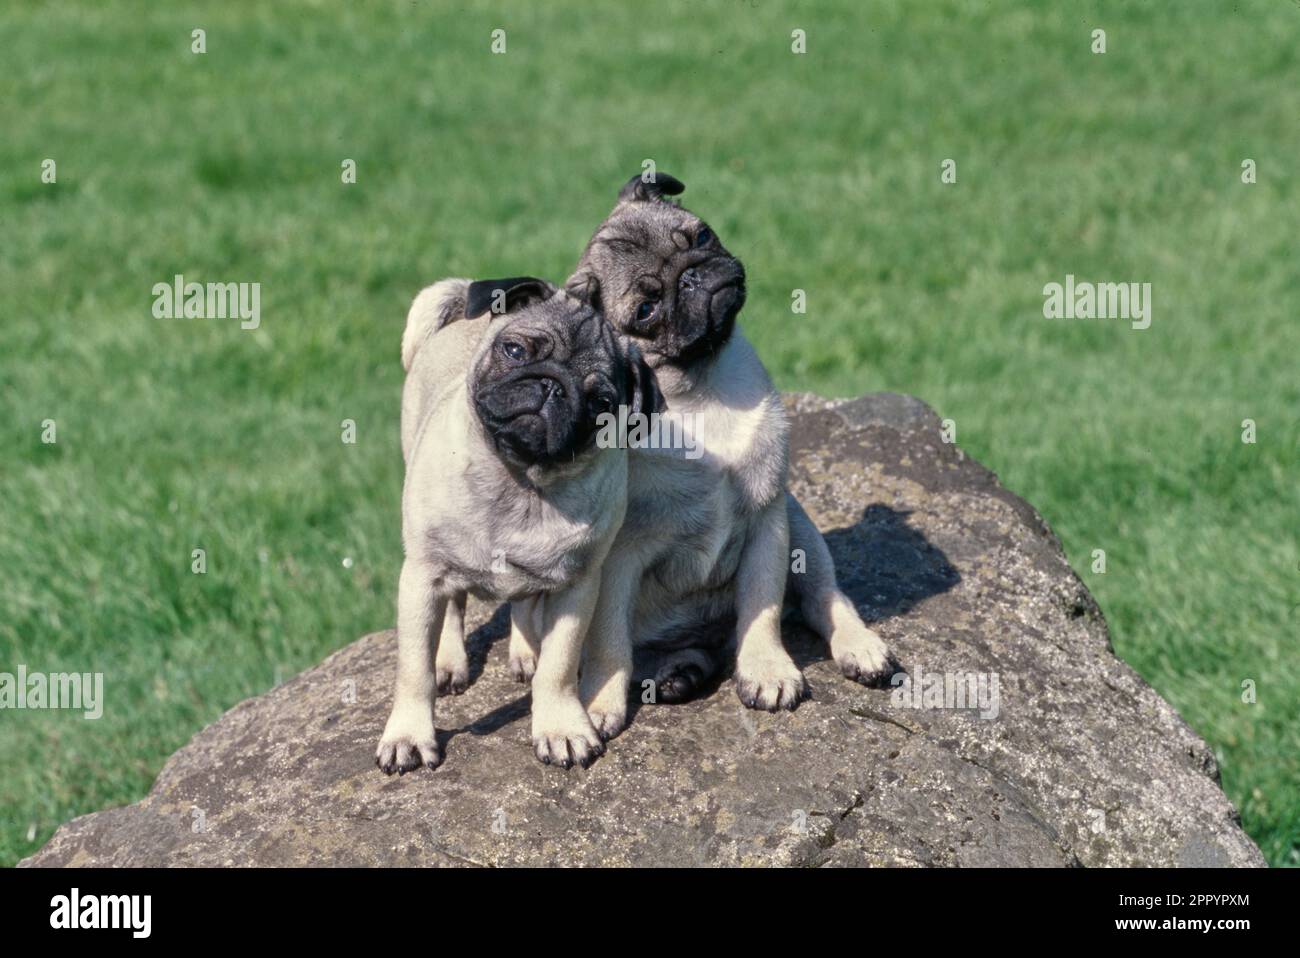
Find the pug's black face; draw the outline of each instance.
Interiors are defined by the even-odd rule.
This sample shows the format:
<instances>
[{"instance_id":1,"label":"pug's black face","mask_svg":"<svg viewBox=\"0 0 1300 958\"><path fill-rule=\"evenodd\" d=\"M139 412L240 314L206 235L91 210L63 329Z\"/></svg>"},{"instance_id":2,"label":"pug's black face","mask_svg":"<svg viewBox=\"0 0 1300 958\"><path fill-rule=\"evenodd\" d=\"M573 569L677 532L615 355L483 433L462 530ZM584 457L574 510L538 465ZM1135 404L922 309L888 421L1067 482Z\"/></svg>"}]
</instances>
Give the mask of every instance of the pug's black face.
<instances>
[{"instance_id":1,"label":"pug's black face","mask_svg":"<svg viewBox=\"0 0 1300 958\"><path fill-rule=\"evenodd\" d=\"M620 203L594 235L566 289L597 306L616 329L636 342L652 367L665 363L684 367L713 356L728 341L745 300L745 271L740 261L730 254L707 224L691 212L661 198L663 193L680 192L681 184L665 174L659 174L660 188L647 189L634 177L620 196Z\"/></svg>"},{"instance_id":2,"label":"pug's black face","mask_svg":"<svg viewBox=\"0 0 1300 958\"><path fill-rule=\"evenodd\" d=\"M639 409L653 386L652 375L638 356L628 354L596 311L560 291L544 301L535 301L491 322L499 324L473 370L469 391L478 417L504 461L518 468L550 467L574 461L594 446L601 413L616 413L620 403Z\"/></svg>"}]
</instances>

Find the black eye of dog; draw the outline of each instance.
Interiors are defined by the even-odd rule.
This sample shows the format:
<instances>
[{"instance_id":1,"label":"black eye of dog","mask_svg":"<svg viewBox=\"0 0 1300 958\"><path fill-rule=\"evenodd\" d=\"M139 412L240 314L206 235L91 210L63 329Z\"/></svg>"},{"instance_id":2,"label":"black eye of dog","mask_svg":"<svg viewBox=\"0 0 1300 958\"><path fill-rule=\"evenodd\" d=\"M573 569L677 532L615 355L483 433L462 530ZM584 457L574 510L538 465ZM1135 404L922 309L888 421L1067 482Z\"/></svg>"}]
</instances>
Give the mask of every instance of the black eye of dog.
<instances>
[{"instance_id":1,"label":"black eye of dog","mask_svg":"<svg viewBox=\"0 0 1300 958\"><path fill-rule=\"evenodd\" d=\"M503 341L501 348L502 353L511 360L517 362L526 359L527 352L524 346L517 342L511 341Z\"/></svg>"},{"instance_id":2,"label":"black eye of dog","mask_svg":"<svg viewBox=\"0 0 1300 958\"><path fill-rule=\"evenodd\" d=\"M696 248L700 248L709 244L713 238L713 232L707 227L702 227L696 235L694 244Z\"/></svg>"},{"instance_id":3,"label":"black eye of dog","mask_svg":"<svg viewBox=\"0 0 1300 958\"><path fill-rule=\"evenodd\" d=\"M654 312L657 304L653 301L648 300L641 303L638 307L635 316L636 320L642 322L648 319Z\"/></svg>"}]
</instances>

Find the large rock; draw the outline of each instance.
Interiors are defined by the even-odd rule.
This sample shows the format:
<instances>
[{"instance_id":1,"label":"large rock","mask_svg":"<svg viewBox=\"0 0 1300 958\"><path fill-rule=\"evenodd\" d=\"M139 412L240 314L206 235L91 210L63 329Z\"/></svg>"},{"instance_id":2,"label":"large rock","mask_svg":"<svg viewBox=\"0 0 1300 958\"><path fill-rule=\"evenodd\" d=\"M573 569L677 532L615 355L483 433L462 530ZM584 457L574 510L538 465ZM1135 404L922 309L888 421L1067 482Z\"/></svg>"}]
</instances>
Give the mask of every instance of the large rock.
<instances>
[{"instance_id":1,"label":"large rock","mask_svg":"<svg viewBox=\"0 0 1300 958\"><path fill-rule=\"evenodd\" d=\"M389 707L395 645L392 631L366 636L281 687L235 707L171 758L143 802L75 819L24 865L738 864L829 865L1263 865L1221 789L1211 750L1152 689L1112 653L1104 620L1039 514L942 437L935 415L917 399L881 393L842 403L795 395L791 484L832 545L843 585L917 680L906 698L925 704L929 678L973 673L999 694L976 708L907 707L898 691L865 689L844 680L797 621L787 621L787 643L807 670L815 696L793 713L756 713L743 708L727 680L713 695L685 705L642 705L604 758L587 771L543 767L529 749L528 695L505 675L505 610L474 608L472 651L476 680L465 695L439 699L438 720L448 747L444 767L388 779L375 769L372 755Z\"/></svg>"}]
</instances>

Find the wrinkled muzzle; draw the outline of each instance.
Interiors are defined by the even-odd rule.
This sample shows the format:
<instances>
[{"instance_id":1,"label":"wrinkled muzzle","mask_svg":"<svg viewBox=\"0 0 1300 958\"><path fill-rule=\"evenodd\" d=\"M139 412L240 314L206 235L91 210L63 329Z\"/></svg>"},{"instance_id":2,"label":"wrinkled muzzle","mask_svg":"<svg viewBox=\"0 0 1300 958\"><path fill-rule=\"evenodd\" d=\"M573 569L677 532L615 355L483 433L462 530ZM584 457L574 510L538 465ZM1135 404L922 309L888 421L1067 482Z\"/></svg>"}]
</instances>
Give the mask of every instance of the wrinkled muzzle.
<instances>
[{"instance_id":1,"label":"wrinkled muzzle","mask_svg":"<svg viewBox=\"0 0 1300 958\"><path fill-rule=\"evenodd\" d=\"M679 318L679 333L689 344L688 351L692 356L718 347L728 339L733 331L736 318L745 301L745 273L739 261L729 256L718 256L683 271L679 277L677 296L677 314Z\"/></svg>"},{"instance_id":2,"label":"wrinkled muzzle","mask_svg":"<svg viewBox=\"0 0 1300 958\"><path fill-rule=\"evenodd\" d=\"M474 396L476 411L484 427L503 456L521 466L544 465L572 458L577 447L577 418L572 386L567 385L559 378L530 371L507 379L481 385Z\"/></svg>"}]
</instances>

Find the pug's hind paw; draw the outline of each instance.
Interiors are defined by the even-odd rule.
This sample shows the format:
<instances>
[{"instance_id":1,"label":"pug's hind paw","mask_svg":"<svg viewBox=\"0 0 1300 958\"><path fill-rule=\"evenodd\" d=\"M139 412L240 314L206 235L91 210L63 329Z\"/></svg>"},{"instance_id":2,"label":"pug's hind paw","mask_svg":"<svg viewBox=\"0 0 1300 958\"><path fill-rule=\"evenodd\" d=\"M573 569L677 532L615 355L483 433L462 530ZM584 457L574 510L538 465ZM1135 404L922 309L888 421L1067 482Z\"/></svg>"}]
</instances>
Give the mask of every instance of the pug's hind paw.
<instances>
[{"instance_id":1,"label":"pug's hind paw","mask_svg":"<svg viewBox=\"0 0 1300 958\"><path fill-rule=\"evenodd\" d=\"M615 737L623 731L627 723L627 713L626 706L620 709L613 709L607 710L594 705L587 710L589 718L599 737L602 742L607 742Z\"/></svg>"},{"instance_id":2,"label":"pug's hind paw","mask_svg":"<svg viewBox=\"0 0 1300 958\"><path fill-rule=\"evenodd\" d=\"M530 683L536 670L537 662L536 655L529 649L520 651L512 651L510 656L509 665L510 674L514 681L524 684Z\"/></svg>"},{"instance_id":3,"label":"pug's hind paw","mask_svg":"<svg viewBox=\"0 0 1300 958\"><path fill-rule=\"evenodd\" d=\"M658 702L673 704L683 702L695 697L719 671L720 662L717 656L708 651L700 649L686 649L671 655L660 666L655 675L654 684Z\"/></svg>"},{"instance_id":4,"label":"pug's hind paw","mask_svg":"<svg viewBox=\"0 0 1300 958\"><path fill-rule=\"evenodd\" d=\"M446 666L439 664L436 668L436 685L438 693L443 695L448 694L459 695L466 691L469 685L469 677L468 662L462 662Z\"/></svg>"}]
</instances>

